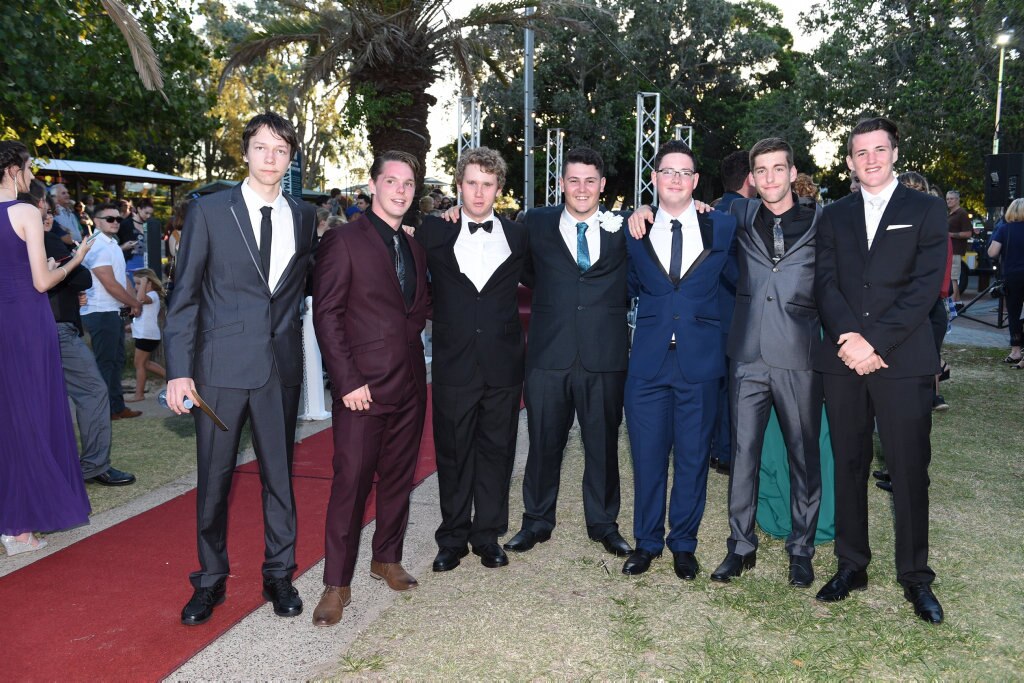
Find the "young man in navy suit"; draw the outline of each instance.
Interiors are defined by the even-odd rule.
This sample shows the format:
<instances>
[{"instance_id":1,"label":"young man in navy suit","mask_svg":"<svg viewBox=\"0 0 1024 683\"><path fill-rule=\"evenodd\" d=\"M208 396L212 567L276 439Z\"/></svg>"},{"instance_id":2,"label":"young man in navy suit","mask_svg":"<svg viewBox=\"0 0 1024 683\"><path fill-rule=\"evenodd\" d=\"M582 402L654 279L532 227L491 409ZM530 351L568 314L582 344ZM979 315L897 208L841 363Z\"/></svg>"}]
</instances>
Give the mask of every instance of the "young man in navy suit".
<instances>
[{"instance_id":1,"label":"young man in navy suit","mask_svg":"<svg viewBox=\"0 0 1024 683\"><path fill-rule=\"evenodd\" d=\"M642 240L628 237L630 295L638 297L637 321L625 390L625 409L634 465L634 531L637 546L623 565L622 572L629 575L645 573L667 544L673 553L675 574L685 580L694 580L700 568L694 554L705 503L710 448L720 384L726 373L719 288L723 273L735 277L735 219L719 212L698 214L691 195L699 180L693 153L681 140L662 145L655 158L652 179L657 187L659 202L653 221ZM666 539L664 524L667 493L668 453L674 453L672 494L669 509L670 530Z\"/></svg>"},{"instance_id":2,"label":"young man in navy suit","mask_svg":"<svg viewBox=\"0 0 1024 683\"><path fill-rule=\"evenodd\" d=\"M861 120L852 130L848 143L847 164L860 181L860 190L824 208L817 237L815 295L825 333L815 356L815 368L823 373L823 386L835 462L836 540L837 572L816 596L822 602L838 601L867 586L867 568L871 555L868 540L867 482L873 456L872 433L876 426L892 480L897 578L918 617L931 623L941 623L944 614L930 587L935 575L928 565L928 473L933 385L940 364L928 318L944 274L948 235L944 202L899 184L892 171L898 156L898 128L886 118Z\"/></svg>"}]
</instances>

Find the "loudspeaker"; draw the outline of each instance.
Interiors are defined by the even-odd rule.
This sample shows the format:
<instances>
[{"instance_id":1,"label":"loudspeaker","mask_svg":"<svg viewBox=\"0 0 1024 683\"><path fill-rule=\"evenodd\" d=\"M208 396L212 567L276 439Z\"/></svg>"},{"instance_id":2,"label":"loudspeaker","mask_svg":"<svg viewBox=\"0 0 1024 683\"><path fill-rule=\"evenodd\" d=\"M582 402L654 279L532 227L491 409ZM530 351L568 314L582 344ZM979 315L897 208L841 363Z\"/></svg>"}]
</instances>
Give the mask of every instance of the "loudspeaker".
<instances>
[{"instance_id":1,"label":"loudspeaker","mask_svg":"<svg viewBox=\"0 0 1024 683\"><path fill-rule=\"evenodd\" d=\"M987 208L1008 207L1013 200L1022 196L1022 180L1024 180L1024 153L1009 153L994 155L985 155L985 204Z\"/></svg>"}]
</instances>

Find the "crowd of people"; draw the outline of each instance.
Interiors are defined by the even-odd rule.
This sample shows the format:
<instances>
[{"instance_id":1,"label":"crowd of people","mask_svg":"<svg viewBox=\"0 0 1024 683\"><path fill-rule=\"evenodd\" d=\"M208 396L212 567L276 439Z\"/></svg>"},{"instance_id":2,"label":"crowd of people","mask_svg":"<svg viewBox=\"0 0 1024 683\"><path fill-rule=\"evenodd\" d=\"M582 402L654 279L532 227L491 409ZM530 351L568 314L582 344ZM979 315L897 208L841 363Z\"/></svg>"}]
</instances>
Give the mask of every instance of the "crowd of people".
<instances>
[{"instance_id":1,"label":"crowd of people","mask_svg":"<svg viewBox=\"0 0 1024 683\"><path fill-rule=\"evenodd\" d=\"M0 530L9 555L45 546L35 533L85 524L90 509L83 482L119 487L136 480L110 464L111 421L139 416L124 404L144 399L148 375L167 378L167 406L180 415L202 405L217 422L196 411L198 568L181 623L202 625L225 598L227 502L238 439L248 419L261 472L266 540L262 593L281 617L297 616L304 606L293 584L296 521L290 474L302 370L299 304L311 286L315 329L333 391L334 477L327 514L325 588L312 617L317 627L338 624L351 601L363 508L375 481L378 511L369 574L399 592L418 586L401 562L413 477L427 400L422 330L433 319L432 410L442 516L433 571L452 571L471 551L490 569L553 538L562 456L576 420L584 449L583 499L587 533L632 576L643 574L668 548L677 577L692 581L702 570L695 554L710 469L729 474L729 535L724 559L709 577L725 584L756 566L760 470L767 457L787 461L789 498L783 503L790 586L811 587L822 497L834 496L837 570L815 597L833 603L868 585L867 485L877 428L888 468L873 475L894 497L897 578L918 617L935 624L944 620L928 562L928 468L932 411L947 408L937 388L948 371L940 359L964 232L957 193L947 193L945 209L920 174L894 174L900 133L886 118L863 119L849 135L846 158L857 189L823 208L814 179L797 172L788 142L769 137L721 162L726 194L711 208L692 198L701 176L691 149L679 140L662 145L653 163L658 205L621 213L603 210L604 165L599 153L582 147L568 151L562 171L565 204L529 210L518 223L497 215L494 205L506 181L506 161L487 147L467 151L456 168L459 206L438 191L416 199L417 159L398 151L381 154L370 169L369 193L351 203L337 190L317 207L283 194L280 183L299 144L289 121L268 111L247 123L241 143L249 173L243 183L176 209L165 232L174 292L168 301L164 274L139 260L153 202L74 204L63 184L47 187L32 177L26 147L0 142L0 356L19 366L0 380L5 443L0 461ZM1020 315L1024 297L1024 200L1015 200L992 239L989 255L1002 257L1011 322L1011 363L1024 369ZM520 397L525 397L529 435L521 527L505 544ZM634 474L633 544L620 533L619 430L625 415ZM136 375L134 395L125 399L121 382L129 318ZM519 317L518 285L533 289L528 347ZM766 429L774 412L785 448L765 448ZM402 224L415 202L423 217L415 228ZM82 449L72 430L67 397L75 404ZM636 310L632 337L625 321L632 301ZM152 359L163 341L167 368Z\"/></svg>"}]
</instances>

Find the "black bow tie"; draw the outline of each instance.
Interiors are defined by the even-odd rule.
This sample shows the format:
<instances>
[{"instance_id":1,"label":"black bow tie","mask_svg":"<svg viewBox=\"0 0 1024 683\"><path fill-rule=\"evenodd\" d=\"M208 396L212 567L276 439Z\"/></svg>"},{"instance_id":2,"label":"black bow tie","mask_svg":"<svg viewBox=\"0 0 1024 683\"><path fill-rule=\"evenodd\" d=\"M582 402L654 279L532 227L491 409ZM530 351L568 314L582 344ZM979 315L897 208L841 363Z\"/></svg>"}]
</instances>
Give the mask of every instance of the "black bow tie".
<instances>
[{"instance_id":1,"label":"black bow tie","mask_svg":"<svg viewBox=\"0 0 1024 683\"><path fill-rule=\"evenodd\" d=\"M481 223L469 222L468 223L470 234L474 234L479 229L483 229L485 232L490 233L492 232L493 223L492 219Z\"/></svg>"}]
</instances>

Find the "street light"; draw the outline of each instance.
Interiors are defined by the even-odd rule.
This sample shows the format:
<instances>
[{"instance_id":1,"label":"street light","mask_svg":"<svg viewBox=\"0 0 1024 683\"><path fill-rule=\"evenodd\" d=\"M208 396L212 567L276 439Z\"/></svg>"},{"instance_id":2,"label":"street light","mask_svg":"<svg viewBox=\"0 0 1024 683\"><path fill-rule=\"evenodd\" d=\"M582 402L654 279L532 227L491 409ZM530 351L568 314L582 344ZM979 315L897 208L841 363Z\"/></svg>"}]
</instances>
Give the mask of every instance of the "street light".
<instances>
[{"instance_id":1,"label":"street light","mask_svg":"<svg viewBox=\"0 0 1024 683\"><path fill-rule=\"evenodd\" d=\"M1000 129L1000 119L1002 95L1002 86L1005 50L1011 39L1014 31L1006 28L1006 16L1002 21L1000 33L997 33L995 47L999 47L1000 51L998 75L997 84L997 94L994 135L993 139L992 154L995 155L999 153Z\"/></svg>"}]
</instances>

